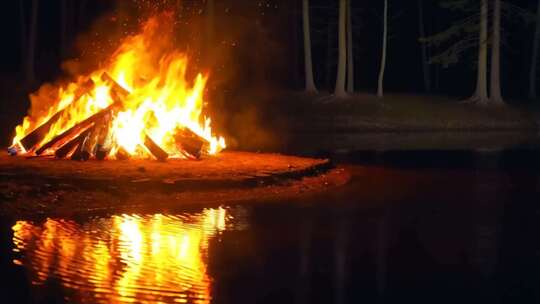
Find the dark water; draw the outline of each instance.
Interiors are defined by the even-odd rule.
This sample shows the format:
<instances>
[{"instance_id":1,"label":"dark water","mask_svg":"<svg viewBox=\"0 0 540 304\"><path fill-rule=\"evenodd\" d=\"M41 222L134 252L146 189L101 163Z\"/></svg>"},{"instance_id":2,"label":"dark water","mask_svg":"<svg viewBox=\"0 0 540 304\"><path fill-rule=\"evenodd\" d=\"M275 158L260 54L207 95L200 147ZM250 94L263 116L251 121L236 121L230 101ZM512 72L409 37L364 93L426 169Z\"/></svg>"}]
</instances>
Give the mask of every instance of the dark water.
<instances>
[{"instance_id":1,"label":"dark water","mask_svg":"<svg viewBox=\"0 0 540 304\"><path fill-rule=\"evenodd\" d=\"M346 187L305 201L182 210L160 214L115 214L91 218L30 220L4 219L0 226L0 264L4 303L118 303L129 302L198 303L531 303L540 303L540 152L534 148L502 151L460 151L356 152L338 160L353 173L353 181Z\"/></svg>"}]
</instances>

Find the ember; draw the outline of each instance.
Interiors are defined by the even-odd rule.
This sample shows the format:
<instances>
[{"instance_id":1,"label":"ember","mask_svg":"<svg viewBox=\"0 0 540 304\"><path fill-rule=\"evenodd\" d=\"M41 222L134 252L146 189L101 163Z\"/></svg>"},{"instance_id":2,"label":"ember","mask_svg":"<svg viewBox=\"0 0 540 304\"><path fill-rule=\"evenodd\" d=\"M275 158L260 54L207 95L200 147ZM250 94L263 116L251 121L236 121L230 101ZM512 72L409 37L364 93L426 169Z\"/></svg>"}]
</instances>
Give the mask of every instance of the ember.
<instances>
[{"instance_id":1,"label":"ember","mask_svg":"<svg viewBox=\"0 0 540 304\"><path fill-rule=\"evenodd\" d=\"M212 132L210 119L203 114L205 85L208 77L200 73L191 81L187 79L188 57L165 46L161 49L164 34L162 22L158 22L158 17L150 18L143 26L140 33L126 38L113 55L107 66L85 76L81 76L74 82L57 88L57 96L52 104L48 105L49 112L41 115L31 113L16 129L16 134L8 151L11 155L23 153L27 155L53 155L59 158L70 158L75 160L102 159L150 158L161 160L172 158L198 158L203 154L214 155L226 147L224 138L215 136Z\"/></svg>"}]
</instances>

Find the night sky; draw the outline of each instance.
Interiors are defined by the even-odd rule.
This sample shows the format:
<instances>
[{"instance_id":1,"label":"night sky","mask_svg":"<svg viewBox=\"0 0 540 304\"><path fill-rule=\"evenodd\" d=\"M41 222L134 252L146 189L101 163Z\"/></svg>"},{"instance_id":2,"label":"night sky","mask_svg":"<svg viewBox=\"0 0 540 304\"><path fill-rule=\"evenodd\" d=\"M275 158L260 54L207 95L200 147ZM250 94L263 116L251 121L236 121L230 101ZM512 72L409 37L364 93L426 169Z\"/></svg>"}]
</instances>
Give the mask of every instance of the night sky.
<instances>
[{"instance_id":1,"label":"night sky","mask_svg":"<svg viewBox=\"0 0 540 304\"><path fill-rule=\"evenodd\" d=\"M289 89L301 89L303 84L302 62L301 1L256 1L224 0L218 1L217 14L225 19L217 29L219 36L234 42L234 50L228 53L236 64L242 68L236 70L233 82L248 85L267 85L273 87ZM104 16L114 16L118 4L107 0L88 1L83 15L79 16L76 1L68 1L71 11L68 35L71 45L68 54L62 57L59 50L60 40L60 0L40 0L39 27L36 59L36 72L39 82L53 81L62 75L61 64L65 59L80 56L80 51L74 46L78 36L92 30L92 24ZM422 75L416 1L390 1L390 16L397 17L390 22L390 39L385 87L390 92L422 93ZM355 50L356 87L359 91L374 92L380 59L382 23L380 17L382 13L382 1L378 0L353 1L354 11L353 15ZM506 39L503 49L502 64L503 95L509 99L524 99L527 90L529 65L534 23L527 24L517 20L503 20ZM329 47L328 38L329 28L335 28L337 19L337 1L311 0L312 32L315 76L318 87L329 90L334 83L337 39L334 31L335 45ZM21 21L18 1L7 1L4 5L1 29L3 40L0 77L3 88L10 88L20 77L20 45ZM471 50L459 63L446 69L432 64L432 75L439 75L433 81L437 89L435 94L462 97L470 94L475 84L475 51ZM463 16L440 8L436 1L424 1L426 20L426 30L428 34L438 32ZM185 3L193 8L192 19L201 13L204 2L190 0ZM528 0L513 0L509 2L534 12L536 3ZM24 0L25 14L28 19L30 0ZM218 70L215 66L209 69ZM259 84L249 83L255 81Z\"/></svg>"}]
</instances>

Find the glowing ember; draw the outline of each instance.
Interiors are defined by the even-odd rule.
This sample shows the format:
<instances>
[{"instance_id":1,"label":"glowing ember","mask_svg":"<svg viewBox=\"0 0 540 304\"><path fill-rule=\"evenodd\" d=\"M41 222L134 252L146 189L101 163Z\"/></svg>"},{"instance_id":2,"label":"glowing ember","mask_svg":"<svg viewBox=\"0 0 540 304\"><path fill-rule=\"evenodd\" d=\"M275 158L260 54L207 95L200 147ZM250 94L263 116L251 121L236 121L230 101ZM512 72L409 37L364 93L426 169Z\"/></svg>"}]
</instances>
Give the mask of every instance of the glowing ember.
<instances>
[{"instance_id":1,"label":"glowing ember","mask_svg":"<svg viewBox=\"0 0 540 304\"><path fill-rule=\"evenodd\" d=\"M179 134L189 134L202 142L203 153L215 154L226 147L224 138L215 136L212 132L210 118L204 116L203 109L205 104L204 95L207 76L200 73L189 81L187 72L188 60L186 55L163 46L166 34L162 29L164 22L158 22L158 18L151 18L144 25L140 33L126 38L113 55L108 65L86 76L81 76L74 82L56 89L57 95L51 100L36 100L41 103L48 102L46 113L31 113L16 129L16 135L13 140L13 147L28 153L45 154L53 154L63 147L68 147L63 156L70 156L78 149L89 147L94 151L101 146L107 146L105 158L119 158L120 154L133 158L157 157L147 143L150 139L170 157L181 158L194 155L179 138ZM87 137L77 141L83 132ZM39 136L38 140L28 140L33 136ZM41 94L32 98L42 98ZM74 144L68 145L71 140Z\"/></svg>"}]
</instances>

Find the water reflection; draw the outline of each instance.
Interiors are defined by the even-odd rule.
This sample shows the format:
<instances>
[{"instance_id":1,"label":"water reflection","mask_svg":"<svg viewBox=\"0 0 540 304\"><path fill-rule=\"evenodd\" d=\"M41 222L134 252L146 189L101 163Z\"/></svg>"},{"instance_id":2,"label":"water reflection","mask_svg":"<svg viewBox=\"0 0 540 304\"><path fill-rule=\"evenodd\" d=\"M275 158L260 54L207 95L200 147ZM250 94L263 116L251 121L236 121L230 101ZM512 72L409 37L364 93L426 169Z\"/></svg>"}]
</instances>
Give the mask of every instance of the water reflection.
<instances>
[{"instance_id":1,"label":"water reflection","mask_svg":"<svg viewBox=\"0 0 540 304\"><path fill-rule=\"evenodd\" d=\"M147 216L124 215L92 219L82 225L74 221L49 219L39 224L26 221L19 221L12 227L14 232L13 240L14 250L21 257L14 260L14 264L23 265L29 270L33 284L40 285L46 284L48 280L58 280L62 286L75 291L76 295L69 301L114 303L125 302L146 302L209 303L211 298L211 279L207 271L209 242L215 235L231 227L227 222L230 218L225 209L205 209L202 213L173 216L159 214Z\"/></svg>"}]
</instances>

